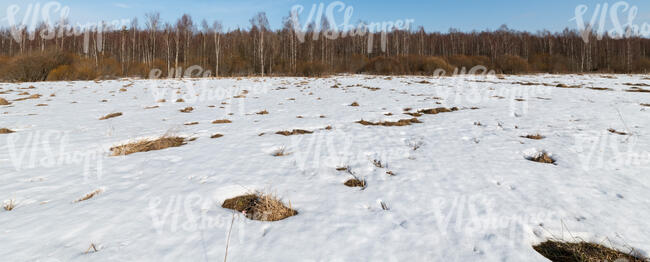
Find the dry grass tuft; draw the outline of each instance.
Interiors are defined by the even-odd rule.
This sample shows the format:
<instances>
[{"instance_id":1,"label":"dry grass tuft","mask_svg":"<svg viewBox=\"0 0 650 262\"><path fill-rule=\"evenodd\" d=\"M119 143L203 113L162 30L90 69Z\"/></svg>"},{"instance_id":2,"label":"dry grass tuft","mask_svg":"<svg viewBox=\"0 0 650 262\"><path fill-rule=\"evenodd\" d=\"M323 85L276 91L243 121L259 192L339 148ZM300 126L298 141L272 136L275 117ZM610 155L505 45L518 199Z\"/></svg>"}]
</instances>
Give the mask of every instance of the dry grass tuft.
<instances>
[{"instance_id":1,"label":"dry grass tuft","mask_svg":"<svg viewBox=\"0 0 650 262\"><path fill-rule=\"evenodd\" d=\"M426 109L418 110L418 113L423 114L435 114L451 112L457 111L460 110L456 107L449 108L439 107L440 108Z\"/></svg>"},{"instance_id":2,"label":"dry grass tuft","mask_svg":"<svg viewBox=\"0 0 650 262\"><path fill-rule=\"evenodd\" d=\"M88 200L103 192L103 190L102 189L98 189L94 191L85 195L85 196L75 201L75 202L79 202Z\"/></svg>"},{"instance_id":3,"label":"dry grass tuft","mask_svg":"<svg viewBox=\"0 0 650 262\"><path fill-rule=\"evenodd\" d=\"M181 98L180 98L176 100L176 103L180 103L185 102L185 100Z\"/></svg>"},{"instance_id":4,"label":"dry grass tuft","mask_svg":"<svg viewBox=\"0 0 650 262\"><path fill-rule=\"evenodd\" d=\"M412 118L410 119L403 119L393 122L389 121L375 122L371 122L363 120L362 120L355 122L363 125L378 126L406 126L410 125L414 123L423 123L416 118Z\"/></svg>"},{"instance_id":5,"label":"dry grass tuft","mask_svg":"<svg viewBox=\"0 0 650 262\"><path fill-rule=\"evenodd\" d=\"M195 109L192 107L187 107L185 108L180 110L180 112L187 113L189 113L193 111Z\"/></svg>"},{"instance_id":6,"label":"dry grass tuft","mask_svg":"<svg viewBox=\"0 0 650 262\"><path fill-rule=\"evenodd\" d=\"M279 131L275 133L277 134L286 136L297 135L305 134L309 134L313 133L313 131L298 129L294 129L291 131Z\"/></svg>"},{"instance_id":7,"label":"dry grass tuft","mask_svg":"<svg viewBox=\"0 0 650 262\"><path fill-rule=\"evenodd\" d=\"M135 153L152 151L165 149L171 147L177 147L181 146L185 144L185 138L179 137L172 137L165 136L155 139L145 139L111 148L112 156L129 155Z\"/></svg>"},{"instance_id":8,"label":"dry grass tuft","mask_svg":"<svg viewBox=\"0 0 650 262\"><path fill-rule=\"evenodd\" d=\"M354 101L356 102L354 102L348 106L357 107L359 106L358 102Z\"/></svg>"},{"instance_id":9,"label":"dry grass tuft","mask_svg":"<svg viewBox=\"0 0 650 262\"><path fill-rule=\"evenodd\" d=\"M650 103L642 103L640 104L641 106L650 107Z\"/></svg>"},{"instance_id":10,"label":"dry grass tuft","mask_svg":"<svg viewBox=\"0 0 650 262\"><path fill-rule=\"evenodd\" d=\"M213 139L223 137L223 135L222 134L218 134L218 133L213 135L209 138Z\"/></svg>"},{"instance_id":11,"label":"dry grass tuft","mask_svg":"<svg viewBox=\"0 0 650 262\"><path fill-rule=\"evenodd\" d=\"M198 122L187 122L189 123L184 123L185 126L197 125L200 123Z\"/></svg>"},{"instance_id":12,"label":"dry grass tuft","mask_svg":"<svg viewBox=\"0 0 650 262\"><path fill-rule=\"evenodd\" d=\"M618 131L612 128L611 128L607 130L609 131L608 132L619 135L628 135L628 133L620 131Z\"/></svg>"},{"instance_id":13,"label":"dry grass tuft","mask_svg":"<svg viewBox=\"0 0 650 262\"><path fill-rule=\"evenodd\" d=\"M540 140L545 138L545 137L539 134L530 134L528 135L522 136L520 137L534 140Z\"/></svg>"},{"instance_id":14,"label":"dry grass tuft","mask_svg":"<svg viewBox=\"0 0 650 262\"><path fill-rule=\"evenodd\" d=\"M0 128L0 134L8 134L16 132L7 128Z\"/></svg>"},{"instance_id":15,"label":"dry grass tuft","mask_svg":"<svg viewBox=\"0 0 650 262\"><path fill-rule=\"evenodd\" d=\"M599 244L584 242L573 243L550 240L534 246L533 247L536 251L553 262L591 262L612 261L645 262L650 261L646 258L639 258L623 252L609 248Z\"/></svg>"},{"instance_id":16,"label":"dry grass tuft","mask_svg":"<svg viewBox=\"0 0 650 262\"><path fill-rule=\"evenodd\" d=\"M366 182L365 180L361 180L356 178L354 178L347 180L344 184L345 186L352 187L358 187L365 188L366 186Z\"/></svg>"},{"instance_id":17,"label":"dry grass tuft","mask_svg":"<svg viewBox=\"0 0 650 262\"><path fill-rule=\"evenodd\" d=\"M637 87L631 87L631 88L624 91L629 92L646 93L650 93L650 90Z\"/></svg>"},{"instance_id":18,"label":"dry grass tuft","mask_svg":"<svg viewBox=\"0 0 650 262\"><path fill-rule=\"evenodd\" d=\"M5 99L4 98L0 98L0 105L10 105L11 103Z\"/></svg>"},{"instance_id":19,"label":"dry grass tuft","mask_svg":"<svg viewBox=\"0 0 650 262\"><path fill-rule=\"evenodd\" d=\"M15 201L12 199L9 200L4 202L3 206L4 210L8 211L12 211L15 208L16 204L15 206Z\"/></svg>"},{"instance_id":20,"label":"dry grass tuft","mask_svg":"<svg viewBox=\"0 0 650 262\"><path fill-rule=\"evenodd\" d=\"M556 160L551 157L547 152L546 152L543 151L531 156L527 156L526 159L532 161L542 163L551 164L555 164Z\"/></svg>"},{"instance_id":21,"label":"dry grass tuft","mask_svg":"<svg viewBox=\"0 0 650 262\"><path fill-rule=\"evenodd\" d=\"M261 115L265 115L270 113L266 110L263 110L258 112L255 114Z\"/></svg>"},{"instance_id":22,"label":"dry grass tuft","mask_svg":"<svg viewBox=\"0 0 650 262\"><path fill-rule=\"evenodd\" d=\"M123 115L123 113L119 112L115 113L112 113L107 115L100 118L99 120L104 120L112 118L118 117Z\"/></svg>"},{"instance_id":23,"label":"dry grass tuft","mask_svg":"<svg viewBox=\"0 0 650 262\"><path fill-rule=\"evenodd\" d=\"M17 99L13 100L16 101L22 101L30 99L37 99L41 97L41 95L39 94L33 94L35 95L30 95L30 96Z\"/></svg>"},{"instance_id":24,"label":"dry grass tuft","mask_svg":"<svg viewBox=\"0 0 650 262\"><path fill-rule=\"evenodd\" d=\"M289 155L290 153L286 151L284 147L280 148L273 152L272 155L273 156L277 157Z\"/></svg>"},{"instance_id":25,"label":"dry grass tuft","mask_svg":"<svg viewBox=\"0 0 650 262\"><path fill-rule=\"evenodd\" d=\"M227 119L223 119L219 120L215 120L211 123L214 124L223 124L232 123L232 121Z\"/></svg>"},{"instance_id":26,"label":"dry grass tuft","mask_svg":"<svg viewBox=\"0 0 650 262\"><path fill-rule=\"evenodd\" d=\"M40 107L47 106L49 105L47 104L37 104L36 106Z\"/></svg>"},{"instance_id":27,"label":"dry grass tuft","mask_svg":"<svg viewBox=\"0 0 650 262\"><path fill-rule=\"evenodd\" d=\"M242 212L246 217L253 220L266 221L278 221L298 214L298 211L292 209L290 204L288 208L278 199L273 195L256 192L256 193L244 195L225 200L221 207Z\"/></svg>"}]
</instances>

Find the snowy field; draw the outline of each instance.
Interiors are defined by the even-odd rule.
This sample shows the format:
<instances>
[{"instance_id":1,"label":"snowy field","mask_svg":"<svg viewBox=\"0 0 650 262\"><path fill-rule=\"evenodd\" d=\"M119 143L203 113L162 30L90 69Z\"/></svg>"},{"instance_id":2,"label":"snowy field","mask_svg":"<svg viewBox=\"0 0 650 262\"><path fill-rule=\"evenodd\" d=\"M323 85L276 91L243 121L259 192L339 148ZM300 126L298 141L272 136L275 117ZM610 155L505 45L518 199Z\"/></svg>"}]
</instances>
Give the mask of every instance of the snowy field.
<instances>
[{"instance_id":1,"label":"snowy field","mask_svg":"<svg viewBox=\"0 0 650 262\"><path fill-rule=\"evenodd\" d=\"M350 75L325 78L242 78L175 80L137 80L0 84L0 96L11 104L0 106L0 126L15 132L0 135L0 201L13 210L0 209L0 261L223 261L227 250L227 261L548 261L531 247L547 239L584 240L648 254L650 250L650 97L650 79L642 75L545 75L489 77L395 77ZM256 191L271 193L300 213L276 222L254 221L221 206L225 199ZM188 138L184 146L112 157L110 147L164 135ZM383 122L414 118L421 122L401 126L361 125L358 121ZM552 165L528 160L543 151L557 161ZM365 188L344 186L351 174L367 182ZM451 112L419 115L420 110L445 107ZM287 136L275 133L296 129L314 132ZM120 112L121 116L99 121L102 116ZM538 140L522 137L537 134L545 138ZM216 120L226 120L232 123L212 124Z\"/></svg>"}]
</instances>

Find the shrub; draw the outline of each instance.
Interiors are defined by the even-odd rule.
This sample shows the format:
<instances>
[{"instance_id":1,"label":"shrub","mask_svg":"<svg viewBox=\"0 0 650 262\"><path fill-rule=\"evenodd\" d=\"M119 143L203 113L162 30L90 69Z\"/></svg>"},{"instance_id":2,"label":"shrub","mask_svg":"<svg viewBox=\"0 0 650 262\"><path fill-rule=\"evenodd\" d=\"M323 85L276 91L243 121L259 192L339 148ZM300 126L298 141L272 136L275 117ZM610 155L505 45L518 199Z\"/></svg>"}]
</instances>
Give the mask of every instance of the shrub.
<instances>
[{"instance_id":1,"label":"shrub","mask_svg":"<svg viewBox=\"0 0 650 262\"><path fill-rule=\"evenodd\" d=\"M502 73L509 74L517 74L524 73L529 71L529 67L528 62L524 59L518 56L505 55L498 58L496 63L498 68Z\"/></svg>"}]
</instances>

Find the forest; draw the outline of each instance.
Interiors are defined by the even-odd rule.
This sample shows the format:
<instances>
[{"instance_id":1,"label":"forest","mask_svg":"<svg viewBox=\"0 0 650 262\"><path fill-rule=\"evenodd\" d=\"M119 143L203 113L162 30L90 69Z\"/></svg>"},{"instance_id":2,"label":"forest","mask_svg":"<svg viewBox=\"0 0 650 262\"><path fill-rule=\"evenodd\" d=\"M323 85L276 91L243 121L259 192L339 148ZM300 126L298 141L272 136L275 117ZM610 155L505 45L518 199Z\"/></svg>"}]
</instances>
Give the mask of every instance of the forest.
<instances>
[{"instance_id":1,"label":"forest","mask_svg":"<svg viewBox=\"0 0 650 262\"><path fill-rule=\"evenodd\" d=\"M465 32L453 29L446 32L427 32L423 27L377 31L363 30L334 38L324 36L330 31L325 23L319 26L310 23L304 31L296 30L296 18L290 15L283 18L283 28L272 30L265 13L261 12L250 19L250 27L224 31L222 24L218 21L195 22L190 15L184 15L172 23L162 21L158 13L146 14L143 25L135 18L127 24L114 26L107 22L87 29L62 21L53 25L41 24L32 29L14 26L0 29L0 80L13 82L108 79L124 77L153 77L152 70L159 72L155 77L184 77L184 69L198 65L213 77L230 76L321 76L342 73L353 73L395 75L432 75L436 69L443 69L449 75L457 68L470 68L479 64L503 74L545 73L647 73L650 68L650 40L642 37L613 38L606 35L600 39L590 32L566 29L561 32L540 31L535 33L512 30L505 25L497 30Z\"/></svg>"}]
</instances>

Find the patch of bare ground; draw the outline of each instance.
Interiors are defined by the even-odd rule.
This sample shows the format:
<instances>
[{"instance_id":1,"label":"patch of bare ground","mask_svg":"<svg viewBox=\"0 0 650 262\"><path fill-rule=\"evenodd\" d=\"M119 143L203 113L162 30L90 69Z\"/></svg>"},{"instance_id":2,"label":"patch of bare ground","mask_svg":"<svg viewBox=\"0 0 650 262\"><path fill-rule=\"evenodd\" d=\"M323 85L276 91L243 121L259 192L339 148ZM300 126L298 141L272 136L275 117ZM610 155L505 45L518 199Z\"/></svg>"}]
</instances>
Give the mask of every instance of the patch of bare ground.
<instances>
[{"instance_id":1,"label":"patch of bare ground","mask_svg":"<svg viewBox=\"0 0 650 262\"><path fill-rule=\"evenodd\" d=\"M76 200L75 202L79 202L88 200L103 192L103 190L102 189L98 189L94 191L87 194L81 198Z\"/></svg>"},{"instance_id":2,"label":"patch of bare ground","mask_svg":"<svg viewBox=\"0 0 650 262\"><path fill-rule=\"evenodd\" d=\"M649 262L648 258L642 258L634 256L630 253L625 253L618 250L612 249L599 244L584 242L568 242L552 240L549 240L532 247L540 254L553 262L589 262L612 261L641 262Z\"/></svg>"},{"instance_id":3,"label":"patch of bare ground","mask_svg":"<svg viewBox=\"0 0 650 262\"><path fill-rule=\"evenodd\" d=\"M610 128L609 130L608 128L608 132L613 133L611 134L624 135L628 135L628 133L620 131L618 131L612 128Z\"/></svg>"},{"instance_id":4,"label":"patch of bare ground","mask_svg":"<svg viewBox=\"0 0 650 262\"><path fill-rule=\"evenodd\" d=\"M185 142L185 138L172 136L164 136L159 138L153 139L144 139L130 143L113 147L109 150L112 152L112 156L129 155L134 153L151 151L160 150L172 147L178 147L186 144Z\"/></svg>"},{"instance_id":5,"label":"patch of bare ground","mask_svg":"<svg viewBox=\"0 0 650 262\"><path fill-rule=\"evenodd\" d=\"M29 95L31 96L16 99L13 101L22 101L32 99L37 99L41 97L41 95L39 94L32 94L34 95Z\"/></svg>"},{"instance_id":6,"label":"patch of bare ground","mask_svg":"<svg viewBox=\"0 0 650 262\"><path fill-rule=\"evenodd\" d=\"M4 98L0 98L0 105L10 105L11 103L5 99Z\"/></svg>"},{"instance_id":7,"label":"patch of bare ground","mask_svg":"<svg viewBox=\"0 0 650 262\"><path fill-rule=\"evenodd\" d=\"M7 128L0 128L0 134L8 134L16 132Z\"/></svg>"},{"instance_id":8,"label":"patch of bare ground","mask_svg":"<svg viewBox=\"0 0 650 262\"><path fill-rule=\"evenodd\" d=\"M216 133L218 134L214 134L209 138L214 139L219 138L224 136L221 134L220 134Z\"/></svg>"},{"instance_id":9,"label":"patch of bare ground","mask_svg":"<svg viewBox=\"0 0 650 262\"><path fill-rule=\"evenodd\" d=\"M362 120L355 122L363 125L372 126L407 126L416 123L423 123L416 118L412 118L410 119L403 119L396 121L391 121L371 122L363 120Z\"/></svg>"},{"instance_id":10,"label":"patch of bare ground","mask_svg":"<svg viewBox=\"0 0 650 262\"><path fill-rule=\"evenodd\" d=\"M534 140L540 140L545 138L545 137L539 134L527 134L529 135L522 136L520 137Z\"/></svg>"},{"instance_id":11,"label":"patch of bare ground","mask_svg":"<svg viewBox=\"0 0 650 262\"><path fill-rule=\"evenodd\" d=\"M526 156L525 158L530 161L541 163L550 164L555 164L556 160L550 156L547 152L543 151L530 156Z\"/></svg>"},{"instance_id":12,"label":"patch of bare ground","mask_svg":"<svg viewBox=\"0 0 650 262\"><path fill-rule=\"evenodd\" d=\"M104 116L99 119L100 120L106 120L112 118L118 117L123 115L123 113L119 112L115 112L117 113L112 113Z\"/></svg>"},{"instance_id":13,"label":"patch of bare ground","mask_svg":"<svg viewBox=\"0 0 650 262\"><path fill-rule=\"evenodd\" d=\"M275 133L284 136L299 135L306 134L310 134L314 132L312 131L300 129L294 129L290 131L279 131Z\"/></svg>"},{"instance_id":14,"label":"patch of bare ground","mask_svg":"<svg viewBox=\"0 0 650 262\"><path fill-rule=\"evenodd\" d=\"M222 119L218 120L215 120L211 123L214 124L223 124L232 123L232 121L227 119Z\"/></svg>"},{"instance_id":15,"label":"patch of bare ground","mask_svg":"<svg viewBox=\"0 0 650 262\"><path fill-rule=\"evenodd\" d=\"M193 111L195 109L192 107L187 107L185 108L180 110L180 112L185 113L189 113Z\"/></svg>"},{"instance_id":16,"label":"patch of bare ground","mask_svg":"<svg viewBox=\"0 0 650 262\"><path fill-rule=\"evenodd\" d=\"M650 93L650 90L641 88L639 87L631 87L631 88L624 91L629 92L646 93Z\"/></svg>"},{"instance_id":17,"label":"patch of bare ground","mask_svg":"<svg viewBox=\"0 0 650 262\"><path fill-rule=\"evenodd\" d=\"M225 200L221 207L225 208L235 210L244 214L248 219L263 221L278 221L298 214L297 210L292 210L290 202L288 207L274 195L257 192L256 193L244 195L228 199Z\"/></svg>"},{"instance_id":18,"label":"patch of bare ground","mask_svg":"<svg viewBox=\"0 0 650 262\"><path fill-rule=\"evenodd\" d=\"M598 87L586 87L589 89L601 91L612 91L614 90L610 88Z\"/></svg>"}]
</instances>

